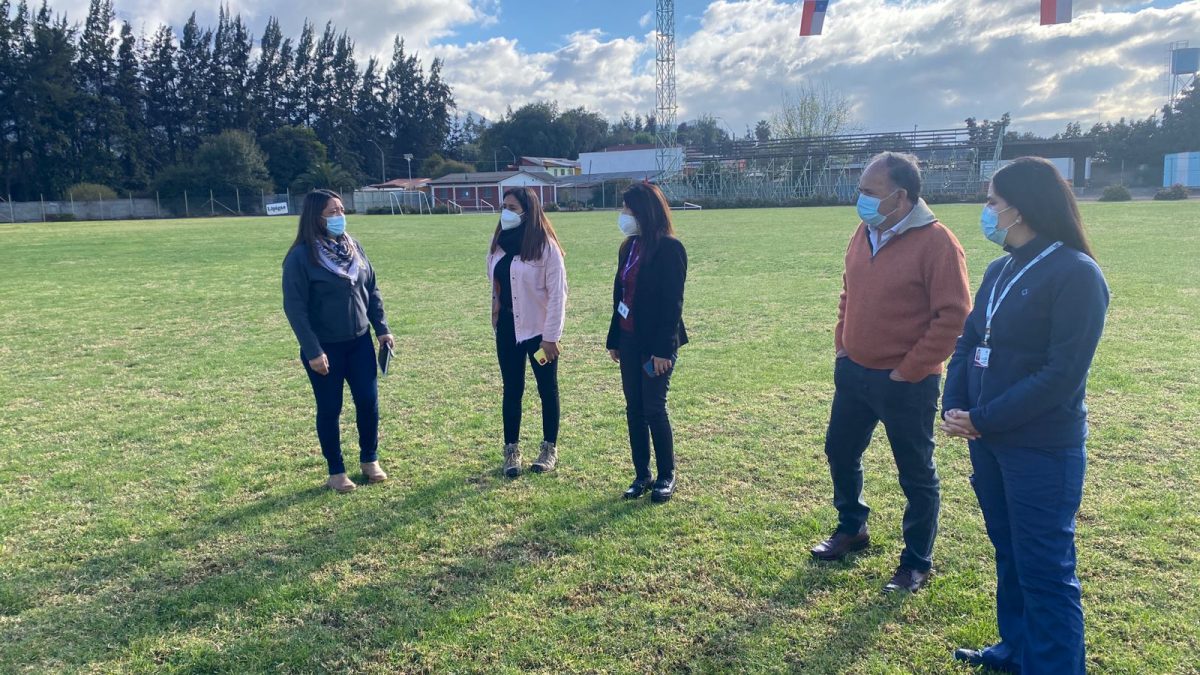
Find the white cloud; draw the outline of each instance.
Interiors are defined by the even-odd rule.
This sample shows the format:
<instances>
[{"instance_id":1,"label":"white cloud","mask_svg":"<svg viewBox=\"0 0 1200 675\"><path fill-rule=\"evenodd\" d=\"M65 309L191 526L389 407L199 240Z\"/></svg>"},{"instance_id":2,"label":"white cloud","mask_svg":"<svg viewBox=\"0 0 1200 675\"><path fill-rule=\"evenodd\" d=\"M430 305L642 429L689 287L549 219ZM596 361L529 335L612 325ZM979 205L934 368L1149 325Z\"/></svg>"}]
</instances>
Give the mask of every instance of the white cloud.
<instances>
[{"instance_id":1,"label":"white cloud","mask_svg":"<svg viewBox=\"0 0 1200 675\"><path fill-rule=\"evenodd\" d=\"M510 107L515 108L530 101L557 101L561 110L581 106L614 118L626 111L648 112L653 108L654 76L644 66L651 44L647 38L610 38L596 30L575 33L567 37L565 46L552 52L523 52L516 41L500 38L461 46L437 45L429 52L445 61L444 75L451 84L460 108L477 112L491 119L501 116Z\"/></svg>"},{"instance_id":2,"label":"white cloud","mask_svg":"<svg viewBox=\"0 0 1200 675\"><path fill-rule=\"evenodd\" d=\"M879 130L958 125L967 116L994 118L1011 111L1016 125L1040 131L1060 130L1068 121L1096 122L1124 116L1147 117L1163 102L1162 72L1167 42L1187 38L1200 24L1200 1L1185 2L1168 9L1143 9L1135 13L1099 12L1096 3L1076 2L1076 19L1070 25L1039 27L1036 3L1009 3L990 0L935 0L897 4L876 0L843 0L830 6L822 37L798 38L799 3L764 0L713 2L703 16L700 29L682 43L679 55L679 96L684 118L705 111L729 119L736 129L765 116L779 103L781 89L804 83L826 83L851 97L866 129Z\"/></svg>"},{"instance_id":3,"label":"white cloud","mask_svg":"<svg viewBox=\"0 0 1200 675\"><path fill-rule=\"evenodd\" d=\"M738 132L778 107L783 89L807 83L827 84L851 98L865 129L880 130L957 126L967 115L989 119L1011 111L1017 128L1050 133L1077 119L1085 123L1151 115L1164 102L1166 46L1170 41L1198 38L1200 0L1189 0L1163 10L1144 3L1075 0L1075 22L1063 26L1039 27L1036 1L984 0L841 0L831 4L822 37L799 38L801 3L791 0L714 0L694 20L684 17L679 26L698 27L678 41L678 93L681 120L705 113L717 115ZM268 14L279 15L285 35L297 37L304 16L314 17L319 31L327 19L356 39L360 63L373 53L387 59L393 37L399 35L426 60L440 56L460 107L493 117L529 101L557 100L562 108L584 106L614 119L624 112L650 112L655 106L653 34L613 36L586 29L591 16L579 16L582 31L564 37L564 46L549 52L504 38L466 43L454 38L463 27L496 24L502 11L501 0L366 0L361 2L300 0L283 8L272 1L229 0L231 11L242 14L257 37ZM118 0L118 15L150 33L160 21L179 29L194 5L180 0ZM53 5L80 23L86 14L86 0L60 0ZM215 4L197 13L202 25L215 25ZM637 17L640 29L653 31L653 12ZM505 20L528 20L509 9Z\"/></svg>"}]
</instances>

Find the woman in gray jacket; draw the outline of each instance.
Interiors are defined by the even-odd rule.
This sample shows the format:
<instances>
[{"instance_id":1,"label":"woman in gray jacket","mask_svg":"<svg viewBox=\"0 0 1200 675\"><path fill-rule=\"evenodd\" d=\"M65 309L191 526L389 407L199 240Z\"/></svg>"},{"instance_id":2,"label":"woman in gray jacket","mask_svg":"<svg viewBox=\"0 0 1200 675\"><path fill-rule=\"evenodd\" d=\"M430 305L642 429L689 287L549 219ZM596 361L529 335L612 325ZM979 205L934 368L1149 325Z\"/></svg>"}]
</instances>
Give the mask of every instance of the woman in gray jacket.
<instances>
[{"instance_id":1,"label":"woman in gray jacket","mask_svg":"<svg viewBox=\"0 0 1200 675\"><path fill-rule=\"evenodd\" d=\"M358 242L345 233L346 219L342 200L336 192L315 189L305 197L296 238L285 258L282 277L284 311L300 345L301 360L307 372L317 404L316 425L319 442L328 466L328 487L340 493L353 491L357 485L348 478L342 459L339 420L342 407L344 384L348 382L356 410L362 472L370 484L387 480L377 458L379 412L378 407L376 357L369 330L373 327L381 348L394 348L394 340L387 325L382 299L376 284L375 272Z\"/></svg>"}]
</instances>

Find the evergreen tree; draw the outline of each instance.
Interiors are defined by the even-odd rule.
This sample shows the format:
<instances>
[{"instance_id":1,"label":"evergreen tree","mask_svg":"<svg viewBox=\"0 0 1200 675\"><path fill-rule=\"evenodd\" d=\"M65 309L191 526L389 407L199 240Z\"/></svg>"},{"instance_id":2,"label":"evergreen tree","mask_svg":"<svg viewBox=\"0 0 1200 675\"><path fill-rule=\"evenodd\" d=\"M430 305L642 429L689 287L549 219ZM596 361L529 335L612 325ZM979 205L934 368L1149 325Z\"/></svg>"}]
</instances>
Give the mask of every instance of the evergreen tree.
<instances>
[{"instance_id":1,"label":"evergreen tree","mask_svg":"<svg viewBox=\"0 0 1200 675\"><path fill-rule=\"evenodd\" d=\"M149 179L147 171L148 139L145 115L145 94L138 61L137 40L129 23L124 21L121 29L115 74L114 97L122 116L119 133L115 139L115 149L120 166L121 184L128 190L140 190L145 188Z\"/></svg>"},{"instance_id":2,"label":"evergreen tree","mask_svg":"<svg viewBox=\"0 0 1200 675\"><path fill-rule=\"evenodd\" d=\"M289 121L291 125L312 126L312 107L311 100L313 73L314 28L311 24L305 19L300 38L295 47L293 64L291 69L292 73L288 98L290 103Z\"/></svg>"},{"instance_id":3,"label":"evergreen tree","mask_svg":"<svg viewBox=\"0 0 1200 675\"><path fill-rule=\"evenodd\" d=\"M151 165L154 171L179 160L182 109L179 94L180 83L176 66L177 49L173 32L169 26L163 25L154 34L143 68L143 79L145 87L146 117L146 134L153 157Z\"/></svg>"},{"instance_id":4,"label":"evergreen tree","mask_svg":"<svg viewBox=\"0 0 1200 675\"><path fill-rule=\"evenodd\" d=\"M114 95L116 70L114 56L115 42L111 34L111 26L115 18L111 0L91 0L89 11L79 41L76 68L79 96L76 110L78 119L74 129L75 143L78 150L80 180L111 185L118 177L119 172L113 146L126 133L123 127L123 116Z\"/></svg>"},{"instance_id":5,"label":"evergreen tree","mask_svg":"<svg viewBox=\"0 0 1200 675\"><path fill-rule=\"evenodd\" d=\"M181 131L181 151L185 155L195 152L207 127L210 87L208 80L210 70L212 34L210 30L199 28L194 12L185 24L177 55L179 80L178 92L180 105L178 118Z\"/></svg>"}]
</instances>

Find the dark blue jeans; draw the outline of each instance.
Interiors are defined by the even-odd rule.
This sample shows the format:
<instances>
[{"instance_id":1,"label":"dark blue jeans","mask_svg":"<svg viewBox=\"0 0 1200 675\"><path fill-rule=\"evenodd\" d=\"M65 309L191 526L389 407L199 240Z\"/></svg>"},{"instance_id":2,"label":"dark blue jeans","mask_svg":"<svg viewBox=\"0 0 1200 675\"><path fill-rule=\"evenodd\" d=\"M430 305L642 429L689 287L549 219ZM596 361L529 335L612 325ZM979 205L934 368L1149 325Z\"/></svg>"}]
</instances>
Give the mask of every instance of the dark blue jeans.
<instances>
[{"instance_id":1,"label":"dark blue jeans","mask_svg":"<svg viewBox=\"0 0 1200 675\"><path fill-rule=\"evenodd\" d=\"M868 369L844 357L837 359L835 367L835 392L825 445L834 491L834 504L839 514L838 531L851 534L859 532L866 526L870 510L863 498L863 471L861 459L879 422L884 424L898 471L900 484L908 501L902 524L905 547L901 555L901 564L924 572L932 567L932 550L937 531L940 502L940 485L934 461L934 419L937 409L940 375L932 375L916 383L898 382L890 379L888 370Z\"/></svg>"},{"instance_id":2,"label":"dark blue jeans","mask_svg":"<svg viewBox=\"0 0 1200 675\"><path fill-rule=\"evenodd\" d=\"M997 576L997 619L1001 642L984 650L985 662L1000 669L1019 669L1023 674L1052 673L1066 675L1085 672L1084 625L1080 584L1075 573L1075 516L1081 501L1086 464L1085 447L1041 449L992 446L982 439L968 443L974 472L971 481L980 504L989 537L995 548Z\"/></svg>"},{"instance_id":3,"label":"dark blue jeans","mask_svg":"<svg viewBox=\"0 0 1200 675\"><path fill-rule=\"evenodd\" d=\"M378 405L376 351L369 331L354 340L322 344L329 362L329 374L321 375L312 370L305 354L301 353L301 359L307 372L317 404L316 425L319 442L331 475L345 472L341 447L339 422L343 401L344 384L348 383L355 406L360 450L360 463L377 461L379 410Z\"/></svg>"},{"instance_id":4,"label":"dark blue jeans","mask_svg":"<svg viewBox=\"0 0 1200 675\"><path fill-rule=\"evenodd\" d=\"M620 369L625 400L629 439L636 478L647 479L651 478L650 467L651 437L653 444L658 479L674 478L675 462L673 443L673 432L667 407L667 397L673 369L662 375L651 378L644 369L644 365L652 356L642 351L631 333L622 331L619 343Z\"/></svg>"}]
</instances>

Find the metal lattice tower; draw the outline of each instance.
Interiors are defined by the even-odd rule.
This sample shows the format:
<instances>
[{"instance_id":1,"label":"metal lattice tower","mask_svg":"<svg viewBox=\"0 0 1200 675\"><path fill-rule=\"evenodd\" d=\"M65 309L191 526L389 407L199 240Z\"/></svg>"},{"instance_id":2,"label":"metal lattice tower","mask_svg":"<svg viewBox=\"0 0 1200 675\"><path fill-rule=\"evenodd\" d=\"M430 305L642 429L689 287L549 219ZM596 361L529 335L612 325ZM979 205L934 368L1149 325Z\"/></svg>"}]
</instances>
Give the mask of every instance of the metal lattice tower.
<instances>
[{"instance_id":1,"label":"metal lattice tower","mask_svg":"<svg viewBox=\"0 0 1200 675\"><path fill-rule=\"evenodd\" d=\"M675 69L676 63L674 5L674 0L656 0L657 11L656 40L656 162L660 181L665 181L678 173L681 169L676 137L677 109Z\"/></svg>"}]
</instances>

